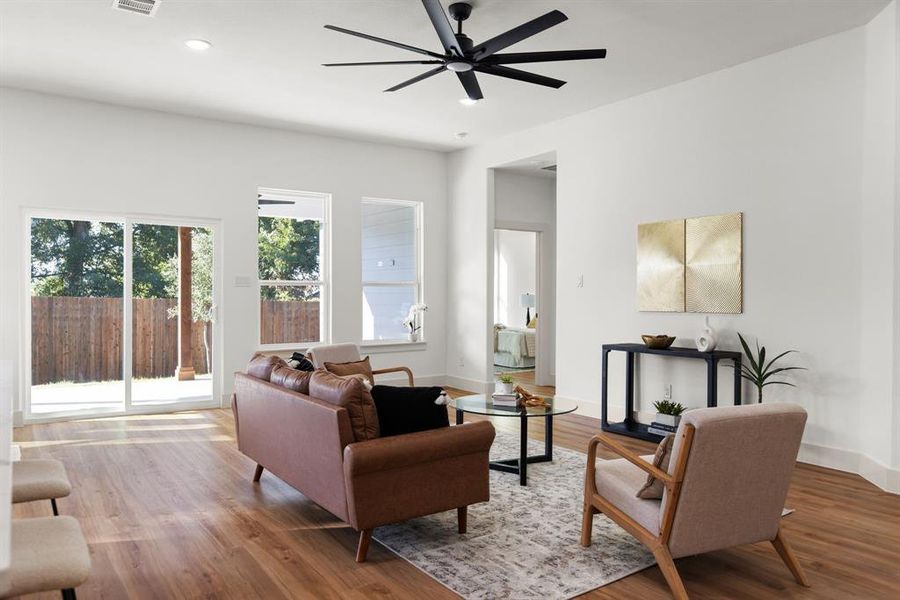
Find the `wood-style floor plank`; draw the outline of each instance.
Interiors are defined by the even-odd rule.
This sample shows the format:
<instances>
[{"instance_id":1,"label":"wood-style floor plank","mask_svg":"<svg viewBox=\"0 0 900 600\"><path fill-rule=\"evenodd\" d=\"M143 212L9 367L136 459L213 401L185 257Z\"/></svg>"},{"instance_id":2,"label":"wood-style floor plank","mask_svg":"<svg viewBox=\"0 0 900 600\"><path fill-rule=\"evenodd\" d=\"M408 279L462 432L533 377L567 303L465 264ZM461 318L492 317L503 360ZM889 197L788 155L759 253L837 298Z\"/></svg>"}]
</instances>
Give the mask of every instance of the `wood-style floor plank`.
<instances>
[{"instance_id":1,"label":"wood-style floor plank","mask_svg":"<svg viewBox=\"0 0 900 600\"><path fill-rule=\"evenodd\" d=\"M25 457L51 456L65 462L75 492L59 502L61 513L78 517L90 545L93 563L92 577L78 592L83 599L156 598L456 598L454 594L373 540L367 564L354 562L357 533L266 471L258 485L251 482L255 464L237 451L231 411L213 410L161 415L135 416L35 425L14 430ZM797 465L787 504L798 511L785 520L786 532L813 586L809 589L798 587L769 543L759 544L675 561L692 598L768 599L773 597L806 599L897 598L900 590L900 497L882 492L858 476L807 465ZM587 594L584 598L649 600L670 598L660 571L654 567ZM598 431L598 420L575 415L555 418L555 444L584 452L589 438ZM49 502L14 506L16 518L50 515ZM643 454L652 451L652 444L622 437L624 445ZM497 428L517 432L515 419L493 419ZM533 423L534 439L542 439L542 424ZM56 593L33 596L56 600ZM535 388L541 393L553 393L551 388ZM516 377L528 385L528 374Z\"/></svg>"}]
</instances>

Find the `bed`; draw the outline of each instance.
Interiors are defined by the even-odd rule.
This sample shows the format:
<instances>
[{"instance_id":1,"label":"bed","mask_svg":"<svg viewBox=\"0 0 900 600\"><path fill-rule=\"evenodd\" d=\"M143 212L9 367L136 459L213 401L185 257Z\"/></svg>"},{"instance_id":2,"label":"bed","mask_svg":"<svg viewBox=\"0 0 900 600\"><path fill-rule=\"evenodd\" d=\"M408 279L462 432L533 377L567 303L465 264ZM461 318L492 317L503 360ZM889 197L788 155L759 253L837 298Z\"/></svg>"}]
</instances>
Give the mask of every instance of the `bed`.
<instances>
[{"instance_id":1,"label":"bed","mask_svg":"<svg viewBox=\"0 0 900 600\"><path fill-rule=\"evenodd\" d=\"M494 327L494 362L495 366L511 368L533 368L535 364L535 356L536 346L534 329L509 327L497 323Z\"/></svg>"}]
</instances>

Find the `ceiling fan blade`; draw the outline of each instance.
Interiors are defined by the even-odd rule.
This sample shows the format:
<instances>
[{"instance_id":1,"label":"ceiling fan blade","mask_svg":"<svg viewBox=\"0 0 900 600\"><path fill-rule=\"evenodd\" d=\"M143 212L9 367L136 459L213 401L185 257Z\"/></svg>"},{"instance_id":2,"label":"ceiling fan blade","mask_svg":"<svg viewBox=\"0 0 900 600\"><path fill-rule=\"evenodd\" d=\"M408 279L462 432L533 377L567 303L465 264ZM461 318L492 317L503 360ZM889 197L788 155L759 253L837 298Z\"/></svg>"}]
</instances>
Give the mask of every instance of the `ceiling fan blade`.
<instances>
[{"instance_id":1,"label":"ceiling fan blade","mask_svg":"<svg viewBox=\"0 0 900 600\"><path fill-rule=\"evenodd\" d=\"M559 10L554 10L501 34L482 43L473 48L472 52L476 60L481 60L505 48L537 34L567 20L567 16Z\"/></svg>"},{"instance_id":2,"label":"ceiling fan blade","mask_svg":"<svg viewBox=\"0 0 900 600\"><path fill-rule=\"evenodd\" d=\"M483 95L481 89L474 72L470 70L471 71L459 72L456 73L466 92L468 97L473 100L479 100L483 98Z\"/></svg>"},{"instance_id":3,"label":"ceiling fan blade","mask_svg":"<svg viewBox=\"0 0 900 600\"><path fill-rule=\"evenodd\" d=\"M338 66L358 66L381 65L401 65L424 64L443 64L443 61L439 60L422 60L420 61L384 61L362 62L336 63L325 63L321 66L331 67Z\"/></svg>"},{"instance_id":4,"label":"ceiling fan blade","mask_svg":"<svg viewBox=\"0 0 900 600\"><path fill-rule=\"evenodd\" d=\"M439 0L422 0L423 5L446 52L453 52L460 57L464 55L463 51L458 42L444 10Z\"/></svg>"},{"instance_id":5,"label":"ceiling fan blade","mask_svg":"<svg viewBox=\"0 0 900 600\"><path fill-rule=\"evenodd\" d=\"M325 25L324 28L334 31L351 35L372 41L389 45L398 48L430 56L443 60L444 56L424 49L393 41L381 38L367 34L331 25Z\"/></svg>"},{"instance_id":6,"label":"ceiling fan blade","mask_svg":"<svg viewBox=\"0 0 900 600\"><path fill-rule=\"evenodd\" d=\"M258 205L291 205L295 204L295 201L284 200L264 199L258 198Z\"/></svg>"},{"instance_id":7,"label":"ceiling fan blade","mask_svg":"<svg viewBox=\"0 0 900 600\"><path fill-rule=\"evenodd\" d=\"M588 49L586 50L576 50L531 52L495 54L484 59L484 63L494 65L524 63L578 60L597 59L601 59L606 57L607 49Z\"/></svg>"},{"instance_id":8,"label":"ceiling fan blade","mask_svg":"<svg viewBox=\"0 0 900 600\"><path fill-rule=\"evenodd\" d=\"M396 91L435 75L445 70L445 66L442 65L403 82L383 91L390 92Z\"/></svg>"},{"instance_id":9,"label":"ceiling fan blade","mask_svg":"<svg viewBox=\"0 0 900 600\"><path fill-rule=\"evenodd\" d=\"M564 81L532 73L499 65L493 65L481 64L474 66L474 70L479 72L545 86L555 88L560 88L567 83Z\"/></svg>"}]
</instances>

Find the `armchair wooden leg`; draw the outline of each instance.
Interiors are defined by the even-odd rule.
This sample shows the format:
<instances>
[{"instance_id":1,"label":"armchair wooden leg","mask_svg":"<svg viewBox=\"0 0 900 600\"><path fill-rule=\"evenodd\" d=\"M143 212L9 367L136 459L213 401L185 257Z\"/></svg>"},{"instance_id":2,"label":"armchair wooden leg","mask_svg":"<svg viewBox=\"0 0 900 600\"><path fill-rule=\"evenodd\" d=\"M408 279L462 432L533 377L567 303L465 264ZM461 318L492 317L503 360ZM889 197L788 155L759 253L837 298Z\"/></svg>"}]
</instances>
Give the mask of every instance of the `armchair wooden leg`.
<instances>
[{"instance_id":1,"label":"armchair wooden leg","mask_svg":"<svg viewBox=\"0 0 900 600\"><path fill-rule=\"evenodd\" d=\"M365 562L373 530L371 528L360 531L356 560L357 563L361 563Z\"/></svg>"},{"instance_id":2,"label":"armchair wooden leg","mask_svg":"<svg viewBox=\"0 0 900 600\"><path fill-rule=\"evenodd\" d=\"M581 545L588 548L591 544L593 518L595 511L592 505L585 503L583 511L583 518L581 534Z\"/></svg>"},{"instance_id":3,"label":"armchair wooden leg","mask_svg":"<svg viewBox=\"0 0 900 600\"><path fill-rule=\"evenodd\" d=\"M263 466L259 464L257 464L253 480L254 483L259 482L264 470Z\"/></svg>"},{"instance_id":4,"label":"armchair wooden leg","mask_svg":"<svg viewBox=\"0 0 900 600\"><path fill-rule=\"evenodd\" d=\"M676 600L689 600L687 592L675 566L674 561L668 549L664 546L658 546L651 549L659 567L670 588L673 595Z\"/></svg>"},{"instance_id":5,"label":"armchair wooden leg","mask_svg":"<svg viewBox=\"0 0 900 600\"><path fill-rule=\"evenodd\" d=\"M467 530L467 506L457 507L458 529L459 534L465 534Z\"/></svg>"},{"instance_id":6,"label":"armchair wooden leg","mask_svg":"<svg viewBox=\"0 0 900 600\"><path fill-rule=\"evenodd\" d=\"M780 528L775 538L771 542L785 564L791 572L798 583L806 587L810 587L810 584L796 556Z\"/></svg>"}]
</instances>

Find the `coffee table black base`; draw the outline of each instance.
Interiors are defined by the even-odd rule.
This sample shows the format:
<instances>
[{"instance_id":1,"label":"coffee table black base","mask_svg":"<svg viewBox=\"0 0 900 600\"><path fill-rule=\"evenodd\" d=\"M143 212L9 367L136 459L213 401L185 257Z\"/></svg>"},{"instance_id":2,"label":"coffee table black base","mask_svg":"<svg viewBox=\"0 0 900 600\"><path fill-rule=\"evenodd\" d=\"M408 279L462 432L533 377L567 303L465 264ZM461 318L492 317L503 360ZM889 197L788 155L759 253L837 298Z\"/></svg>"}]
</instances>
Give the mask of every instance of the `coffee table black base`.
<instances>
[{"instance_id":1,"label":"coffee table black base","mask_svg":"<svg viewBox=\"0 0 900 600\"><path fill-rule=\"evenodd\" d=\"M520 486L527 486L527 465L536 463L549 462L553 461L552 448L552 415L544 416L545 424L545 446L543 454L535 456L527 456L528 428L528 416L524 411L520 417L520 456L516 458L498 460L489 462L490 469L519 475ZM464 411L456 409L456 425L463 424Z\"/></svg>"}]
</instances>

